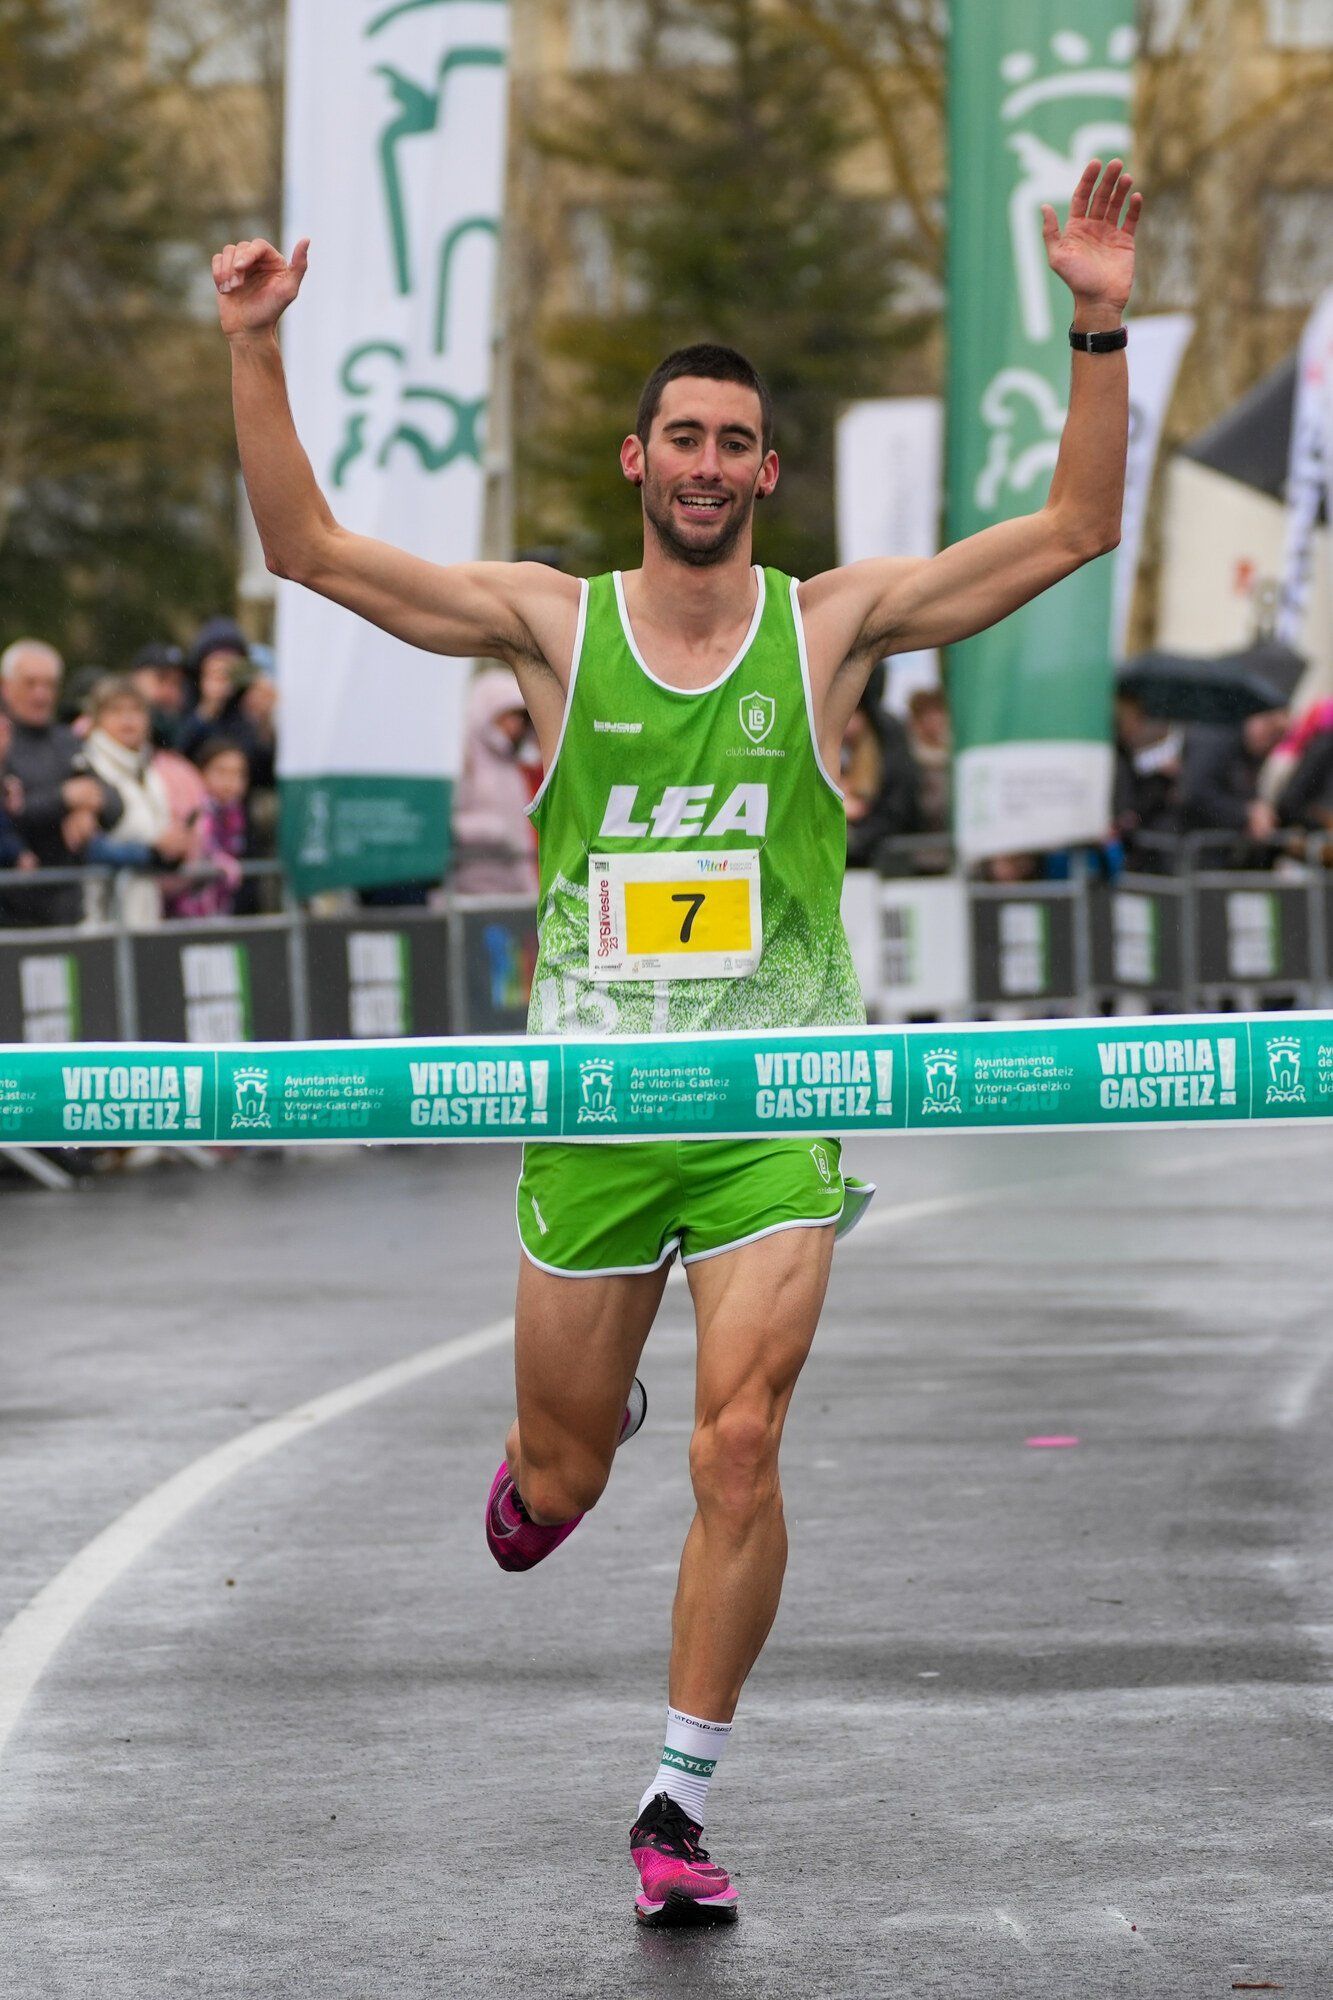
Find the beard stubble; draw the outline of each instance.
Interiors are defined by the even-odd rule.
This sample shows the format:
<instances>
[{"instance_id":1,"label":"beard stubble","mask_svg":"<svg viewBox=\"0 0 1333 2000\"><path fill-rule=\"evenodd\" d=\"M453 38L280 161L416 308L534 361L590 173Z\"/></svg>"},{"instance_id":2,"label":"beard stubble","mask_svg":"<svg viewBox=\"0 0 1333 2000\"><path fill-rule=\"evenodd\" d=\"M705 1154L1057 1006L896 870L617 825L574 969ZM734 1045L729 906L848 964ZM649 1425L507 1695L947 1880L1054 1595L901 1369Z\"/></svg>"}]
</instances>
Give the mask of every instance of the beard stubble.
<instances>
[{"instance_id":1,"label":"beard stubble","mask_svg":"<svg viewBox=\"0 0 1333 2000\"><path fill-rule=\"evenodd\" d=\"M653 476L645 455L645 477L642 491L645 520L654 533L664 554L685 566L702 568L716 566L727 561L733 553L741 536L753 519L755 492L753 486L744 504L737 507L730 521L712 543L694 544L686 541L677 531L671 515L671 500L664 497Z\"/></svg>"}]
</instances>

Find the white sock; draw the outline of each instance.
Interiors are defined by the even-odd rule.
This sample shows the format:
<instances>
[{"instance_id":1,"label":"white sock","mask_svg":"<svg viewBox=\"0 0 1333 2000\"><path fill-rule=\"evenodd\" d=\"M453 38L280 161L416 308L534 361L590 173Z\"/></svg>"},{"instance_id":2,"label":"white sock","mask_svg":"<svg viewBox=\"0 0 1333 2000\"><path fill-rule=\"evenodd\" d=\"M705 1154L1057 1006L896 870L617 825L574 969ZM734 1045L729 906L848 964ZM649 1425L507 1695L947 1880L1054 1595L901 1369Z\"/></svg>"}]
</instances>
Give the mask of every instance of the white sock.
<instances>
[{"instance_id":1,"label":"white sock","mask_svg":"<svg viewBox=\"0 0 1333 2000\"><path fill-rule=\"evenodd\" d=\"M709 1786L730 1734L732 1724L703 1720L668 1707L665 1742L658 1769L640 1803L639 1815L657 1794L664 1792L681 1806L691 1820L703 1825Z\"/></svg>"}]
</instances>

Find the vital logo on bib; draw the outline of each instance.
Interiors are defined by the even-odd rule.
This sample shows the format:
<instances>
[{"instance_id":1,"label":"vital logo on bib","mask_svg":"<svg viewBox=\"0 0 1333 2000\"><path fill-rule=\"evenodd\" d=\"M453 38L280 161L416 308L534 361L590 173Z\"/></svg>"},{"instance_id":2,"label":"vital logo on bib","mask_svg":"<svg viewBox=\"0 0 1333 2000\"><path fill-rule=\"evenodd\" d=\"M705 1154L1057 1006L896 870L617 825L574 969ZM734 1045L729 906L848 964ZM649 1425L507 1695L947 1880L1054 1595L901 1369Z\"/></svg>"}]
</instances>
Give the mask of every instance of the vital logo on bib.
<instances>
[{"instance_id":1,"label":"vital logo on bib","mask_svg":"<svg viewBox=\"0 0 1333 2000\"><path fill-rule=\"evenodd\" d=\"M776 702L774 698L766 696L756 691L742 697L739 709L741 727L751 742L757 745L762 743L771 731L775 720Z\"/></svg>"}]
</instances>

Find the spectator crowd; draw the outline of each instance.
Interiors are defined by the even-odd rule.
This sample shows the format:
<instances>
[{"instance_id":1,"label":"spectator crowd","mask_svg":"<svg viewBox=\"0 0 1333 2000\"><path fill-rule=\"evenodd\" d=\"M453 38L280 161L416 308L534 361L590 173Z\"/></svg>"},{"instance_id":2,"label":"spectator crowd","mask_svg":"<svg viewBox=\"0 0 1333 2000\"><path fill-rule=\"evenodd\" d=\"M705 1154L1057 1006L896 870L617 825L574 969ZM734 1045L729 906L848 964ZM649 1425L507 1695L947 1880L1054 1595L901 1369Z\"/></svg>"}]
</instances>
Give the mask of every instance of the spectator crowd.
<instances>
[{"instance_id":1,"label":"spectator crowd","mask_svg":"<svg viewBox=\"0 0 1333 2000\"><path fill-rule=\"evenodd\" d=\"M0 653L0 925L77 925L92 908L76 871L92 868L112 874L118 915L137 927L169 919L246 913L257 905L241 864L270 858L276 849L276 687L267 650L251 646L235 622L221 616L204 623L187 652L162 642L145 645L122 672L87 669L68 676L57 650L37 638L19 638ZM1272 865L1286 850L1333 860L1333 699L1318 700L1297 714L1277 707L1228 725L1166 723L1123 693L1116 702L1114 820L1100 854L1109 870L1169 868L1183 836L1206 835L1210 864L1243 869ZM840 760L850 866L916 874L950 870L951 736L947 697L939 687L917 687L899 715L886 706L884 666L876 668L844 735ZM469 689L455 807L452 888L466 894L536 896L536 852L527 810L543 773L518 684L509 669L484 664ZM1062 870L1068 856L999 856L983 870L994 880L1027 880ZM412 900L402 891L366 891L366 900Z\"/></svg>"},{"instance_id":2,"label":"spectator crowd","mask_svg":"<svg viewBox=\"0 0 1333 2000\"><path fill-rule=\"evenodd\" d=\"M882 873L931 872L950 867L947 845L951 814L951 733L947 701L940 687L918 687L910 696L903 717L885 707L886 666L881 662L873 671L843 737L840 777L848 828L848 867L878 868Z\"/></svg>"},{"instance_id":3,"label":"spectator crowd","mask_svg":"<svg viewBox=\"0 0 1333 2000\"><path fill-rule=\"evenodd\" d=\"M69 677L57 650L37 638L19 638L0 653L0 923L27 926L77 925L86 914L85 886L73 871L94 868L114 871L119 915L136 926L171 918L230 914L248 907L242 863L272 854L276 827L276 687L263 655L228 618L206 622L187 653L164 643L147 644L120 673L89 669ZM43 871L63 871L67 879L50 879Z\"/></svg>"},{"instance_id":4,"label":"spectator crowd","mask_svg":"<svg viewBox=\"0 0 1333 2000\"><path fill-rule=\"evenodd\" d=\"M1123 695L1117 702L1116 737L1115 838L1129 866L1149 870L1162 866L1173 845L1185 836L1199 836L1195 843L1213 867L1254 869L1272 866L1286 854L1329 859L1333 850L1333 740L1333 700L1319 699L1296 714L1285 708L1266 709L1234 723L1168 724L1150 717L1137 702Z\"/></svg>"}]
</instances>

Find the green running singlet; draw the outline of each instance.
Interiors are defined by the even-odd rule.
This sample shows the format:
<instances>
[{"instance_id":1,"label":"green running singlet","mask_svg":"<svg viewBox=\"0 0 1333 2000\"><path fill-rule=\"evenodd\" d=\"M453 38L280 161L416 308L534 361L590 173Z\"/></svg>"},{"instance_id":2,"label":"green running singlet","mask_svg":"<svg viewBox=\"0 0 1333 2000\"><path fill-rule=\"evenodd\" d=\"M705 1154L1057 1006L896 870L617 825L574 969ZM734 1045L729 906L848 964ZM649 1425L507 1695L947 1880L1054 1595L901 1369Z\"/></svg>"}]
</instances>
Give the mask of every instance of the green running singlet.
<instances>
[{"instance_id":1,"label":"green running singlet","mask_svg":"<svg viewBox=\"0 0 1333 2000\"><path fill-rule=\"evenodd\" d=\"M619 572L585 582L563 724L553 763L531 807L540 854L539 950L528 1023L531 1034L597 1035L861 1024L866 1014L839 912L847 833L841 795L820 760L796 582L777 570L756 568L757 602L751 626L737 657L711 685L691 692L674 689L651 675L634 641Z\"/></svg>"}]
</instances>

